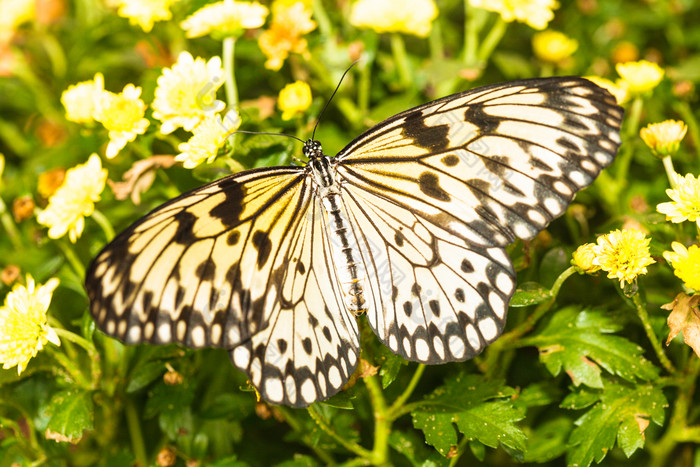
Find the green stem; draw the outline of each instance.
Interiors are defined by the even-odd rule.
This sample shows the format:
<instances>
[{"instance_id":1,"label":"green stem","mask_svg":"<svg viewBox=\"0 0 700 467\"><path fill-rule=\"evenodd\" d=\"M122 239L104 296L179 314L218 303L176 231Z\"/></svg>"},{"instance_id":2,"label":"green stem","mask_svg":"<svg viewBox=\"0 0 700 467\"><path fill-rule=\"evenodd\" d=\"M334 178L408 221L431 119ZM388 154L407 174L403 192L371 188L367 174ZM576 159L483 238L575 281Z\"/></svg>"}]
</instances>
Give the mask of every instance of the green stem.
<instances>
[{"instance_id":1,"label":"green stem","mask_svg":"<svg viewBox=\"0 0 700 467\"><path fill-rule=\"evenodd\" d=\"M342 446L349 451L352 452L358 456L365 458L371 458L372 454L371 452L355 443L349 441L337 434L326 421L318 410L315 405L311 405L306 409L311 417L324 432Z\"/></svg>"},{"instance_id":2,"label":"green stem","mask_svg":"<svg viewBox=\"0 0 700 467\"><path fill-rule=\"evenodd\" d=\"M401 85L403 89L409 89L412 85L412 78L411 67L407 56L403 39L399 33L393 33L391 36L391 45L394 58L397 68Z\"/></svg>"},{"instance_id":3,"label":"green stem","mask_svg":"<svg viewBox=\"0 0 700 467\"><path fill-rule=\"evenodd\" d=\"M75 382L77 386L87 390L94 390L92 383L85 377L74 359L69 358L67 355L57 348L53 348L54 350L52 354L54 358L67 372Z\"/></svg>"},{"instance_id":4,"label":"green stem","mask_svg":"<svg viewBox=\"0 0 700 467\"><path fill-rule=\"evenodd\" d=\"M85 278L85 267L79 259L71 246L67 244L65 240L59 240L57 243L59 247L62 251L66 259L76 273L80 278Z\"/></svg>"},{"instance_id":5,"label":"green stem","mask_svg":"<svg viewBox=\"0 0 700 467\"><path fill-rule=\"evenodd\" d=\"M635 293L632 298L635 308L649 340L657 356L661 363L668 372L672 374L676 371L674 367L664 352L662 347L651 325L648 313L646 307L642 302L639 293Z\"/></svg>"},{"instance_id":6,"label":"green stem","mask_svg":"<svg viewBox=\"0 0 700 467\"><path fill-rule=\"evenodd\" d=\"M228 108L230 109L234 109L238 107L238 93L236 85L235 73L234 57L236 38L230 35L223 40L223 61L225 76L225 86Z\"/></svg>"},{"instance_id":7,"label":"green stem","mask_svg":"<svg viewBox=\"0 0 700 467\"><path fill-rule=\"evenodd\" d=\"M477 68L479 65L477 57L477 53L479 42L479 33L484 26L487 15L486 11L476 8L472 8L469 4L469 0L465 0L464 5L466 22L465 20L464 41L463 60L466 67L471 68Z\"/></svg>"},{"instance_id":8,"label":"green stem","mask_svg":"<svg viewBox=\"0 0 700 467\"><path fill-rule=\"evenodd\" d=\"M12 216L7 209L7 207L1 197L0 200L0 221L10 240L14 249L21 251L23 247L20 233Z\"/></svg>"},{"instance_id":9,"label":"green stem","mask_svg":"<svg viewBox=\"0 0 700 467\"><path fill-rule=\"evenodd\" d=\"M139 412L135 406L132 398L127 397L125 401L125 413L127 421L128 430L132 446L132 452L133 452L137 462L141 465L149 465L142 431L140 421Z\"/></svg>"},{"instance_id":10,"label":"green stem","mask_svg":"<svg viewBox=\"0 0 700 467\"><path fill-rule=\"evenodd\" d=\"M482 67L487 62L496 47L504 35L507 29L507 24L500 15L497 18L495 23L480 45L477 56L478 62Z\"/></svg>"},{"instance_id":11,"label":"green stem","mask_svg":"<svg viewBox=\"0 0 700 467\"><path fill-rule=\"evenodd\" d=\"M440 21L434 21L431 30L429 38L429 44L431 60L434 62L441 61L444 57L444 47L442 35L441 25Z\"/></svg>"},{"instance_id":12,"label":"green stem","mask_svg":"<svg viewBox=\"0 0 700 467\"><path fill-rule=\"evenodd\" d=\"M689 442L696 443L700 442L700 427L687 427L687 420L688 414L692 403L693 395L695 391L695 382L700 372L700 359L692 356L686 373L681 379L681 383L678 389L679 392L674 405L672 414L666 431L662 438L656 442L649 445L648 451L651 458L649 463L650 467L662 467L668 464L668 457L676 447L678 443L685 442Z\"/></svg>"},{"instance_id":13,"label":"green stem","mask_svg":"<svg viewBox=\"0 0 700 467\"><path fill-rule=\"evenodd\" d=\"M551 297L538 305L533 313L511 331L502 335L501 337L488 347L488 353L484 363L482 366L488 377L492 377L500 367L497 363L499 357L502 351L507 348L510 344L531 330L535 325L552 307L564 282L571 276L576 273L575 267L571 266L561 273L554 282L550 290Z\"/></svg>"},{"instance_id":14,"label":"green stem","mask_svg":"<svg viewBox=\"0 0 700 467\"><path fill-rule=\"evenodd\" d=\"M388 418L391 420L395 419L395 414L397 413L410 397L425 370L426 366L423 364L418 364L414 373L408 385L401 395L396 399L388 410Z\"/></svg>"},{"instance_id":15,"label":"green stem","mask_svg":"<svg viewBox=\"0 0 700 467\"><path fill-rule=\"evenodd\" d=\"M672 107L680 114L683 120L687 125L690 138L695 149L697 157L700 157L700 128L693 112L688 103L683 101L684 102L675 102Z\"/></svg>"},{"instance_id":16,"label":"green stem","mask_svg":"<svg viewBox=\"0 0 700 467\"><path fill-rule=\"evenodd\" d=\"M115 234L114 228L108 218L100 211L94 210L91 217L94 219L104 232L107 242L110 242L114 238Z\"/></svg>"},{"instance_id":17,"label":"green stem","mask_svg":"<svg viewBox=\"0 0 700 467\"><path fill-rule=\"evenodd\" d=\"M363 379L366 385L372 405L375 424L374 437L374 445L371 457L373 465L388 465L388 436L390 431L391 425L385 399L382 392L381 385L376 376L368 376Z\"/></svg>"},{"instance_id":18,"label":"green stem","mask_svg":"<svg viewBox=\"0 0 700 467\"><path fill-rule=\"evenodd\" d=\"M636 96L632 103L629 111L626 117L626 135L629 140L636 137L639 129L639 124L643 107L644 102L641 96Z\"/></svg>"},{"instance_id":19,"label":"green stem","mask_svg":"<svg viewBox=\"0 0 700 467\"><path fill-rule=\"evenodd\" d=\"M321 34L328 42L332 43L334 39L334 35L332 23L329 18L323 4L322 0L313 0L312 5L313 15L317 23Z\"/></svg>"},{"instance_id":20,"label":"green stem","mask_svg":"<svg viewBox=\"0 0 700 467\"><path fill-rule=\"evenodd\" d=\"M93 344L86 339L72 332L60 327L60 323L57 323L55 319L50 319L52 327L58 335L58 336L67 340L85 349L88 354L91 358L100 358L97 351ZM55 327L54 324L59 324Z\"/></svg>"},{"instance_id":21,"label":"green stem","mask_svg":"<svg viewBox=\"0 0 700 467\"><path fill-rule=\"evenodd\" d=\"M662 162L668 178L671 188L677 188L677 183L676 185L675 177L677 174L673 166L673 162L671 156L666 156L662 158Z\"/></svg>"},{"instance_id":22,"label":"green stem","mask_svg":"<svg viewBox=\"0 0 700 467\"><path fill-rule=\"evenodd\" d=\"M330 454L320 447L309 431L293 414L294 412L288 408L283 406L279 406L276 408L282 416L284 420L292 429L294 431L300 435L304 443L327 465L332 465L336 463ZM311 407L306 410L310 411Z\"/></svg>"}]
</instances>

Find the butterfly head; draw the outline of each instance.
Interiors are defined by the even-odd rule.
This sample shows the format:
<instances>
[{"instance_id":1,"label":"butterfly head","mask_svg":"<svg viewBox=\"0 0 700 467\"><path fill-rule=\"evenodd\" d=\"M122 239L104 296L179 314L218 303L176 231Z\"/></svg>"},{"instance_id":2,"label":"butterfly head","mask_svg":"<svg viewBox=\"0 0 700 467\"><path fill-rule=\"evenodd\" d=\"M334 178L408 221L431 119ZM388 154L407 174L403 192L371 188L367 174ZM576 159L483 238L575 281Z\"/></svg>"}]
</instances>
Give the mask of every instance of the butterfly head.
<instances>
[{"instance_id":1,"label":"butterfly head","mask_svg":"<svg viewBox=\"0 0 700 467\"><path fill-rule=\"evenodd\" d=\"M318 159L324 156L323 150L320 142L316 140L310 139L304 143L303 149L303 153L307 158L311 160Z\"/></svg>"}]
</instances>

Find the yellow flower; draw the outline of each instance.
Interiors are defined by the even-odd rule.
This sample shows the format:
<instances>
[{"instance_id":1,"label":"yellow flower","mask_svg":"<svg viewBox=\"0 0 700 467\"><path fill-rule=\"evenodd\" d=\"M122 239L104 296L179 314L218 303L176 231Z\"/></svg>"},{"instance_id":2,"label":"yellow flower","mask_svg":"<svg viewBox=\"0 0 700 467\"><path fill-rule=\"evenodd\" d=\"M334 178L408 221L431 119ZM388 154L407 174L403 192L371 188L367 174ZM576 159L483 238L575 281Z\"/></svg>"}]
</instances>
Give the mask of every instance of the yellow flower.
<instances>
[{"instance_id":1,"label":"yellow flower","mask_svg":"<svg viewBox=\"0 0 700 467\"><path fill-rule=\"evenodd\" d=\"M687 126L683 121L667 120L662 122L650 124L640 130L640 136L646 144L656 155L663 156L671 155L678 151L679 146L687 131Z\"/></svg>"},{"instance_id":2,"label":"yellow flower","mask_svg":"<svg viewBox=\"0 0 700 467\"><path fill-rule=\"evenodd\" d=\"M0 14L0 37L7 36L11 36L18 27L25 22L32 21L35 17L36 12L35 8L36 4L36 0L0 0L0 10L3 14Z\"/></svg>"},{"instance_id":3,"label":"yellow flower","mask_svg":"<svg viewBox=\"0 0 700 467\"><path fill-rule=\"evenodd\" d=\"M176 161L183 162L183 166L189 169L194 168L206 160L209 164L216 158L219 148L223 146L227 139L240 125L241 120L238 114L235 110L231 110L224 116L223 122L220 115L209 117L204 120L194 128L192 137L186 142L179 145L178 149L182 152L175 157Z\"/></svg>"},{"instance_id":4,"label":"yellow flower","mask_svg":"<svg viewBox=\"0 0 700 467\"><path fill-rule=\"evenodd\" d=\"M311 89L307 83L301 81L297 81L287 85L280 91L278 98L278 106L282 112L282 120L289 120L299 113L303 113L311 105L312 101Z\"/></svg>"},{"instance_id":5,"label":"yellow flower","mask_svg":"<svg viewBox=\"0 0 700 467\"><path fill-rule=\"evenodd\" d=\"M578 49L578 42L575 40L558 31L547 30L534 34L532 41L533 49L536 55L539 59L547 62L558 63L570 57Z\"/></svg>"},{"instance_id":6,"label":"yellow flower","mask_svg":"<svg viewBox=\"0 0 700 467\"><path fill-rule=\"evenodd\" d=\"M680 223L686 221L696 222L700 229L700 178L696 178L691 174L687 174L685 177L675 174L675 188L667 189L666 193L673 201L657 204L657 211L666 215L666 219L674 223Z\"/></svg>"},{"instance_id":7,"label":"yellow flower","mask_svg":"<svg viewBox=\"0 0 700 467\"><path fill-rule=\"evenodd\" d=\"M104 90L104 78L101 73L97 73L93 80L80 82L70 86L62 93L61 101L66 111L66 119L79 123L88 123L94 120L93 116L97 100L102 94Z\"/></svg>"},{"instance_id":8,"label":"yellow flower","mask_svg":"<svg viewBox=\"0 0 700 467\"><path fill-rule=\"evenodd\" d=\"M170 20L172 16L170 9L172 5L179 0L108 0L110 6L118 8L118 14L123 17L129 19L130 24L139 26L146 32L150 32L153 26L156 21Z\"/></svg>"},{"instance_id":9,"label":"yellow flower","mask_svg":"<svg viewBox=\"0 0 700 467\"><path fill-rule=\"evenodd\" d=\"M182 22L181 26L186 32L187 37L192 38L199 37L209 34L217 37L240 36L245 29L252 29L262 27L269 12L267 8L257 2L240 2L232 0L224 0L219 2L205 6L191 15Z\"/></svg>"},{"instance_id":10,"label":"yellow flower","mask_svg":"<svg viewBox=\"0 0 700 467\"><path fill-rule=\"evenodd\" d=\"M224 82L224 71L219 57L213 57L208 62L199 57L195 59L187 52L181 52L176 63L170 68L165 68L158 79L154 102L152 104L154 118L162 121L161 132L167 135L180 126L189 132L206 117L211 116L222 110L225 106L223 101L216 100L216 92Z\"/></svg>"},{"instance_id":11,"label":"yellow flower","mask_svg":"<svg viewBox=\"0 0 700 467\"><path fill-rule=\"evenodd\" d=\"M628 101L629 95L627 83L622 80L618 80L617 82L613 82L605 78L594 76L586 76L585 78L610 92L615 98L618 104L621 105Z\"/></svg>"},{"instance_id":12,"label":"yellow flower","mask_svg":"<svg viewBox=\"0 0 700 467\"><path fill-rule=\"evenodd\" d=\"M595 244L588 243L578 247L573 254L571 264L576 268L579 273L593 273L601 269L598 265L594 264L594 260L596 255L595 250Z\"/></svg>"},{"instance_id":13,"label":"yellow flower","mask_svg":"<svg viewBox=\"0 0 700 467\"><path fill-rule=\"evenodd\" d=\"M310 55L307 48L307 41L300 36L308 33L316 28L316 23L311 19L312 11L306 7L302 1L292 3L276 0L272 5L273 19L269 29L263 32L258 39L258 44L267 58L265 67L272 70L279 70L290 53L297 53L309 59Z\"/></svg>"},{"instance_id":14,"label":"yellow flower","mask_svg":"<svg viewBox=\"0 0 700 467\"><path fill-rule=\"evenodd\" d=\"M47 311L51 301L53 292L59 283L58 279L52 278L44 285L36 285L32 276L26 275L27 286L18 284L6 295L4 307L0 307L0 363L4 363L2 368L7 369L17 366L18 373L22 372L30 361L47 342L60 346L60 341L55 330L48 326Z\"/></svg>"},{"instance_id":15,"label":"yellow flower","mask_svg":"<svg viewBox=\"0 0 700 467\"><path fill-rule=\"evenodd\" d=\"M141 88L128 83L120 94L104 91L97 100L94 113L95 120L101 123L109 132L110 141L106 151L106 157L111 159L116 156L127 143L133 141L138 134L143 134L150 122L144 117L146 106L140 98Z\"/></svg>"},{"instance_id":16,"label":"yellow flower","mask_svg":"<svg viewBox=\"0 0 700 467\"><path fill-rule=\"evenodd\" d=\"M664 252L663 256L672 266L674 270L674 274L682 280L686 287L700 292L700 247L693 245L686 249L684 245L678 242L672 242L672 248L673 252L669 251Z\"/></svg>"},{"instance_id":17,"label":"yellow flower","mask_svg":"<svg viewBox=\"0 0 700 467\"><path fill-rule=\"evenodd\" d=\"M378 33L397 32L411 34L421 37L427 37L431 30L433 21L438 15L438 10L433 0L359 0L353 5L350 17L350 23L359 28L370 28Z\"/></svg>"},{"instance_id":18,"label":"yellow flower","mask_svg":"<svg viewBox=\"0 0 700 467\"><path fill-rule=\"evenodd\" d=\"M38 214L37 219L39 223L49 228L48 234L50 238L57 239L68 233L70 240L74 243L81 234L84 227L84 217L92 214L94 209L94 203L100 200L100 195L104 188L107 176L107 170L102 168L100 159L97 154L92 154L87 163L72 168L67 171L63 183L50 198L48 206Z\"/></svg>"},{"instance_id":19,"label":"yellow flower","mask_svg":"<svg viewBox=\"0 0 700 467\"><path fill-rule=\"evenodd\" d=\"M597 242L593 249L596 256L592 263L608 273L608 278L618 278L622 288L624 282L631 283L640 275L647 273L647 266L656 262L650 257L649 248L650 240L640 231L633 229L629 230L617 230L598 237Z\"/></svg>"},{"instance_id":20,"label":"yellow flower","mask_svg":"<svg viewBox=\"0 0 700 467\"><path fill-rule=\"evenodd\" d=\"M547 26L554 16L553 10L560 6L556 0L469 0L469 4L473 7L480 8L499 13L505 22L510 22L515 21L526 23L531 27L538 30L544 30Z\"/></svg>"},{"instance_id":21,"label":"yellow flower","mask_svg":"<svg viewBox=\"0 0 700 467\"><path fill-rule=\"evenodd\" d=\"M633 62L619 63L615 67L618 73L627 86L631 94L642 94L650 91L658 85L663 78L664 74L664 70L656 64L645 60Z\"/></svg>"}]
</instances>

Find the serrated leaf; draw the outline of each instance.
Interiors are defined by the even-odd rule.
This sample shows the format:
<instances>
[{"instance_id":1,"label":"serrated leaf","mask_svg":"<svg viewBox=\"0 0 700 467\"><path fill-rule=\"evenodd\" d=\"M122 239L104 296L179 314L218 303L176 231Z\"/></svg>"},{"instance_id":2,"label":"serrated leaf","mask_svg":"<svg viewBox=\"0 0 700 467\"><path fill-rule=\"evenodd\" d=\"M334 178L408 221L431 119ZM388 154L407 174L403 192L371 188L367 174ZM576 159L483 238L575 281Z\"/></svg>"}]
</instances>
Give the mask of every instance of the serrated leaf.
<instances>
[{"instance_id":1,"label":"serrated leaf","mask_svg":"<svg viewBox=\"0 0 700 467\"><path fill-rule=\"evenodd\" d=\"M665 414L664 409L668 403L661 389L648 385L633 386L626 384L606 381L603 390L599 391L599 402L575 422L577 426L571 435L567 457L568 464L587 467L594 461L599 464L613 447L616 439L619 445L628 457L644 444L644 431L646 424L642 420L652 421L659 426L663 425Z\"/></svg>"},{"instance_id":2,"label":"serrated leaf","mask_svg":"<svg viewBox=\"0 0 700 467\"><path fill-rule=\"evenodd\" d=\"M389 435L389 445L397 452L405 456L412 466L416 467L441 466L447 466L450 461L439 455L432 449L428 450L423 440L415 430L404 432L394 428Z\"/></svg>"},{"instance_id":3,"label":"serrated leaf","mask_svg":"<svg viewBox=\"0 0 700 467\"><path fill-rule=\"evenodd\" d=\"M437 389L424 400L425 404L411 413L414 427L423 431L427 443L432 444L444 457L450 452L450 448L458 444L458 437L454 427L468 439L475 440L494 448L500 444L521 451L525 448L525 436L515 423L524 417L524 409L517 409L510 398L515 394L515 390L504 385L502 381L486 381L476 375L459 375L448 379L444 385Z\"/></svg>"},{"instance_id":4,"label":"serrated leaf","mask_svg":"<svg viewBox=\"0 0 700 467\"><path fill-rule=\"evenodd\" d=\"M54 395L45 410L45 415L49 418L46 430L47 437L60 441L65 441L73 443L77 442L82 438L84 430L89 430L93 428L94 405L91 392L73 389L62 391Z\"/></svg>"},{"instance_id":5,"label":"serrated leaf","mask_svg":"<svg viewBox=\"0 0 700 467\"><path fill-rule=\"evenodd\" d=\"M545 301L551 299L552 295L550 290L542 285L535 282L526 282L519 286L516 290L510 303L510 307L522 307L534 305Z\"/></svg>"},{"instance_id":6,"label":"serrated leaf","mask_svg":"<svg viewBox=\"0 0 700 467\"><path fill-rule=\"evenodd\" d=\"M619 376L632 383L638 379L646 381L656 379L659 370L649 361L643 357L643 349L637 345L622 337L608 334L619 329L613 318L603 311L593 310L578 311L574 306L557 311L547 325L534 336L522 340L523 344L538 346L540 353L540 360L555 377L564 369L569 375L576 386L583 384L594 388L602 388L601 368L611 374Z\"/></svg>"}]
</instances>

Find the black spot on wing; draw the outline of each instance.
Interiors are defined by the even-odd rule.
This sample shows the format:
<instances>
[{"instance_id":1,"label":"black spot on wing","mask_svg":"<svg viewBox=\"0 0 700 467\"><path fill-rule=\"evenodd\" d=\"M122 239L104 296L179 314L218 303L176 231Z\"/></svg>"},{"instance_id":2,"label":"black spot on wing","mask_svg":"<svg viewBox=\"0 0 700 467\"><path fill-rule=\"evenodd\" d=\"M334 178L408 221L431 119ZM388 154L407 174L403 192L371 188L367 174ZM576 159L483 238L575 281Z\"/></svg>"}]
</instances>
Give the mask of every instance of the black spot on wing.
<instances>
[{"instance_id":1,"label":"black spot on wing","mask_svg":"<svg viewBox=\"0 0 700 467\"><path fill-rule=\"evenodd\" d=\"M272 248L272 244L267 233L260 230L257 230L252 237L252 244L258 252L257 265L258 269L261 269L263 265L267 262L269 256Z\"/></svg>"},{"instance_id":2,"label":"black spot on wing","mask_svg":"<svg viewBox=\"0 0 700 467\"><path fill-rule=\"evenodd\" d=\"M278 339L277 344L280 351L283 355L286 352L287 346L288 345L286 340L282 339Z\"/></svg>"},{"instance_id":3,"label":"black spot on wing","mask_svg":"<svg viewBox=\"0 0 700 467\"><path fill-rule=\"evenodd\" d=\"M225 199L221 202L209 212L210 216L219 220L225 227L234 227L240 223L240 216L243 209L242 202L246 193L245 185L235 180L229 178L225 178L219 181L219 187Z\"/></svg>"},{"instance_id":4,"label":"black spot on wing","mask_svg":"<svg viewBox=\"0 0 700 467\"><path fill-rule=\"evenodd\" d=\"M451 198L449 194L439 186L439 179L434 173L428 172L423 172L418 179L420 190L425 194L430 197L440 201L447 202L451 200Z\"/></svg>"},{"instance_id":5,"label":"black spot on wing","mask_svg":"<svg viewBox=\"0 0 700 467\"><path fill-rule=\"evenodd\" d=\"M441 159L441 161L445 166L450 167L456 166L459 162L459 157L453 154L448 154Z\"/></svg>"},{"instance_id":6,"label":"black spot on wing","mask_svg":"<svg viewBox=\"0 0 700 467\"><path fill-rule=\"evenodd\" d=\"M427 126L420 112L407 116L403 126L403 136L410 139L416 145L429 150L437 152L446 149L449 143L448 135L449 127L448 125Z\"/></svg>"},{"instance_id":7,"label":"black spot on wing","mask_svg":"<svg viewBox=\"0 0 700 467\"><path fill-rule=\"evenodd\" d=\"M396 231L395 235L394 236L394 240L397 246L402 247L404 244L405 237L403 233L400 231Z\"/></svg>"},{"instance_id":8,"label":"black spot on wing","mask_svg":"<svg viewBox=\"0 0 700 467\"><path fill-rule=\"evenodd\" d=\"M461 270L465 273L472 273L475 271L474 267L471 263L471 262L466 259L464 259L461 264Z\"/></svg>"},{"instance_id":9,"label":"black spot on wing","mask_svg":"<svg viewBox=\"0 0 700 467\"><path fill-rule=\"evenodd\" d=\"M236 245L238 242L240 238L240 232L236 230L234 230L230 232L226 238L227 245L232 246Z\"/></svg>"}]
</instances>

